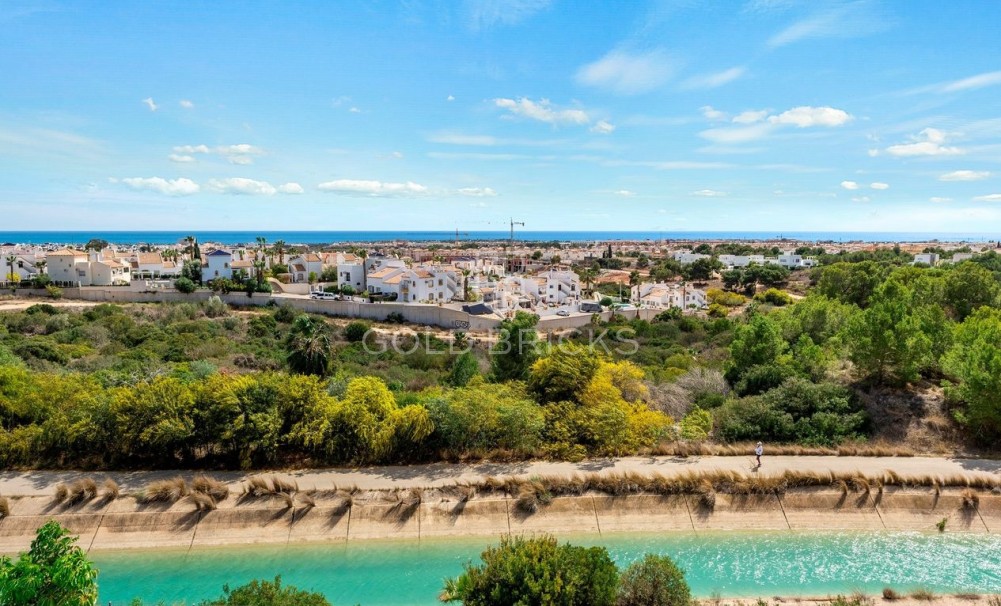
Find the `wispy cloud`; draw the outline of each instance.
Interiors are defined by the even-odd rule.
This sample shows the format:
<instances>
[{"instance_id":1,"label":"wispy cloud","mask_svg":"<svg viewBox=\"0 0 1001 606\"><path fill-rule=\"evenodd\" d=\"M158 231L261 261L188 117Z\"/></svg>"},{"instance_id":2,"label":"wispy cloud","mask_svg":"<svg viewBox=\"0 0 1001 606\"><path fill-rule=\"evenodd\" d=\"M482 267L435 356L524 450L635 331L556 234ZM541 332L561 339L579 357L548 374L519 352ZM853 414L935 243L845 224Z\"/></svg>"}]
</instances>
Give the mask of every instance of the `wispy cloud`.
<instances>
[{"instance_id":1,"label":"wispy cloud","mask_svg":"<svg viewBox=\"0 0 1001 606\"><path fill-rule=\"evenodd\" d=\"M189 100L183 99L179 101L179 105L183 108L186 109L193 109L195 106L193 102Z\"/></svg>"},{"instance_id":2,"label":"wispy cloud","mask_svg":"<svg viewBox=\"0 0 1001 606\"><path fill-rule=\"evenodd\" d=\"M239 177L234 178L216 179L209 180L207 184L207 189L213 192L234 195L272 195L276 193L277 189L268 182Z\"/></svg>"},{"instance_id":3,"label":"wispy cloud","mask_svg":"<svg viewBox=\"0 0 1001 606\"><path fill-rule=\"evenodd\" d=\"M636 195L636 192L629 190L622 189L624 190L617 190L613 192L616 195L624 197L632 197Z\"/></svg>"},{"instance_id":4,"label":"wispy cloud","mask_svg":"<svg viewBox=\"0 0 1001 606\"><path fill-rule=\"evenodd\" d=\"M131 177L120 179L122 183L135 190L142 190L151 191L170 196L183 196L192 195L200 191L200 186L192 180L186 178L170 179L166 179L159 177ZM111 182L118 182L118 179L112 179Z\"/></svg>"},{"instance_id":5,"label":"wispy cloud","mask_svg":"<svg viewBox=\"0 0 1001 606\"><path fill-rule=\"evenodd\" d=\"M365 197L413 197L425 195L430 192L426 186L411 181L403 182L385 182L374 180L339 179L321 183L317 186L320 191L343 195Z\"/></svg>"},{"instance_id":6,"label":"wispy cloud","mask_svg":"<svg viewBox=\"0 0 1001 606\"><path fill-rule=\"evenodd\" d=\"M989 171L957 170L939 176L937 180L944 181L973 181L982 180L990 177L992 173Z\"/></svg>"},{"instance_id":7,"label":"wispy cloud","mask_svg":"<svg viewBox=\"0 0 1001 606\"><path fill-rule=\"evenodd\" d=\"M710 189L703 189L692 192L692 195L700 197L723 197L727 195L726 192L719 191Z\"/></svg>"},{"instance_id":8,"label":"wispy cloud","mask_svg":"<svg viewBox=\"0 0 1001 606\"><path fill-rule=\"evenodd\" d=\"M595 62L583 66L577 71L576 79L579 84L608 90L621 95L633 95L647 92L659 88L671 78L674 72L674 62L663 49L659 49L643 52L634 52L618 49L610 52Z\"/></svg>"},{"instance_id":9,"label":"wispy cloud","mask_svg":"<svg viewBox=\"0 0 1001 606\"><path fill-rule=\"evenodd\" d=\"M889 184L882 182L874 182L870 184L870 188L876 190L886 190L890 188Z\"/></svg>"},{"instance_id":10,"label":"wispy cloud","mask_svg":"<svg viewBox=\"0 0 1001 606\"><path fill-rule=\"evenodd\" d=\"M766 111L744 111L731 120L737 126L720 126L701 131L698 136L717 144L730 145L755 141L766 137L779 128L790 126L800 128L825 127L829 128L842 126L852 120L852 116L844 110L828 107L799 106L777 114L768 116ZM704 115L715 123L727 118L728 114L707 106L703 110Z\"/></svg>"},{"instance_id":11,"label":"wispy cloud","mask_svg":"<svg viewBox=\"0 0 1001 606\"><path fill-rule=\"evenodd\" d=\"M299 183L293 182L289 182L278 186L277 191L284 194L289 194L296 195L304 193L304 189Z\"/></svg>"},{"instance_id":12,"label":"wispy cloud","mask_svg":"<svg viewBox=\"0 0 1001 606\"><path fill-rule=\"evenodd\" d=\"M855 190L859 189L859 185L857 182L853 181L846 180L841 182L840 185L843 189L850 190Z\"/></svg>"},{"instance_id":13,"label":"wispy cloud","mask_svg":"<svg viewBox=\"0 0 1001 606\"><path fill-rule=\"evenodd\" d=\"M996 194L991 194L987 195L977 196L973 198L974 201L987 202L1001 202L1001 193Z\"/></svg>"},{"instance_id":14,"label":"wispy cloud","mask_svg":"<svg viewBox=\"0 0 1001 606\"><path fill-rule=\"evenodd\" d=\"M217 146L211 148L203 144L198 145L186 145L174 146L172 150L175 155L182 154L191 159L181 160L175 160L173 155L169 158L173 161L191 162L196 160L191 154L216 154L226 159L229 163L239 165L248 165L253 163L255 157L265 154L262 148L249 144L240 144Z\"/></svg>"},{"instance_id":15,"label":"wispy cloud","mask_svg":"<svg viewBox=\"0 0 1001 606\"><path fill-rule=\"evenodd\" d=\"M940 91L946 93L973 90L989 86L1001 84L1001 71L994 71L973 76L947 83L941 86Z\"/></svg>"},{"instance_id":16,"label":"wispy cloud","mask_svg":"<svg viewBox=\"0 0 1001 606\"><path fill-rule=\"evenodd\" d=\"M152 97L148 97L144 99L143 98L142 103L146 105L151 112L155 112L160 107L153 101Z\"/></svg>"},{"instance_id":17,"label":"wispy cloud","mask_svg":"<svg viewBox=\"0 0 1001 606\"><path fill-rule=\"evenodd\" d=\"M170 154L168 157L169 160L176 163L191 163L196 162L196 157L189 155L178 154Z\"/></svg>"},{"instance_id":18,"label":"wispy cloud","mask_svg":"<svg viewBox=\"0 0 1001 606\"><path fill-rule=\"evenodd\" d=\"M604 120L600 120L592 126L589 130L592 132L600 134L610 134L614 131L616 127L612 124Z\"/></svg>"},{"instance_id":19,"label":"wispy cloud","mask_svg":"<svg viewBox=\"0 0 1001 606\"><path fill-rule=\"evenodd\" d=\"M493 197L497 196L497 192L491 188L488 187L484 188L471 187L469 188L461 188L455 191L459 195L469 197Z\"/></svg>"},{"instance_id":20,"label":"wispy cloud","mask_svg":"<svg viewBox=\"0 0 1001 606\"><path fill-rule=\"evenodd\" d=\"M940 130L932 128L925 128L917 135L911 136L911 142L898 144L887 147L885 150L889 155L897 157L933 156L961 155L965 151L957 147L944 145L948 137L946 133Z\"/></svg>"},{"instance_id":21,"label":"wispy cloud","mask_svg":"<svg viewBox=\"0 0 1001 606\"><path fill-rule=\"evenodd\" d=\"M772 36L768 41L768 46L776 48L804 40L818 38L849 38L866 36L886 30L891 24L888 19L874 11L871 2L861 1L846 2L824 9L794 23Z\"/></svg>"},{"instance_id":22,"label":"wispy cloud","mask_svg":"<svg viewBox=\"0 0 1001 606\"><path fill-rule=\"evenodd\" d=\"M681 84L681 88L689 90L696 89L708 89L717 88L740 78L746 74L746 67L734 67L718 72L695 76L687 79Z\"/></svg>"},{"instance_id":23,"label":"wispy cloud","mask_svg":"<svg viewBox=\"0 0 1001 606\"><path fill-rule=\"evenodd\" d=\"M473 30L487 29L499 25L513 25L523 21L548 8L553 0L465 0L465 7L468 17L469 27Z\"/></svg>"},{"instance_id":24,"label":"wispy cloud","mask_svg":"<svg viewBox=\"0 0 1001 606\"><path fill-rule=\"evenodd\" d=\"M560 109L552 105L548 99L542 99L537 102L527 98L512 99L506 98L496 98L493 103L498 107L506 110L514 115L555 125L564 124L571 124L582 125L590 123L591 119L586 111L574 108L568 109Z\"/></svg>"}]
</instances>

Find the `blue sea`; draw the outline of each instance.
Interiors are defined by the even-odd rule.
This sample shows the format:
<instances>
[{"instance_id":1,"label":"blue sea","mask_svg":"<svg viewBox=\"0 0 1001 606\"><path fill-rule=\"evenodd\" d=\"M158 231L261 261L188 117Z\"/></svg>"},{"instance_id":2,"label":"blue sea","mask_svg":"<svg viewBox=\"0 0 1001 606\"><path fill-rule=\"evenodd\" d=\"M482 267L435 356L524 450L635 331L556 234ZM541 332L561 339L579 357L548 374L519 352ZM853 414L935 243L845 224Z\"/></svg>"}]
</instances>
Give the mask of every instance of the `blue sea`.
<instances>
[{"instance_id":1,"label":"blue sea","mask_svg":"<svg viewBox=\"0 0 1001 606\"><path fill-rule=\"evenodd\" d=\"M256 244L256 238L263 235L270 244L281 239L287 244L324 244L382 242L455 242L455 232L449 231L192 231L0 231L0 244L38 244L81 245L93 238L103 239L115 244L142 244L165 245L176 244L191 234L204 244L209 242L227 245ZM633 241L691 240L695 239L754 240L786 238L791 240L821 242L923 242L931 240L981 242L993 241L1001 237L1001 233L895 232L818 232L710 231L518 231L515 238L519 241L599 242L628 240ZM461 240L507 240L510 234L506 231L475 231L462 234Z\"/></svg>"}]
</instances>

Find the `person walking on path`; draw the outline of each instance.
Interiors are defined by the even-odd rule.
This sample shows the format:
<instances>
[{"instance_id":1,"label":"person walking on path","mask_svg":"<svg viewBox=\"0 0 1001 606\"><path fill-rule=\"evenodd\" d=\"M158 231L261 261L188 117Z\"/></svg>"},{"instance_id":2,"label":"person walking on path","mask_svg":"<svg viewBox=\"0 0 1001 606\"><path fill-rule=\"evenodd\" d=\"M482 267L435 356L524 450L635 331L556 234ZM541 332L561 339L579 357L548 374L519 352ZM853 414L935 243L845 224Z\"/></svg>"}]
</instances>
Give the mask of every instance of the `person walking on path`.
<instances>
[{"instance_id":1,"label":"person walking on path","mask_svg":"<svg viewBox=\"0 0 1001 606\"><path fill-rule=\"evenodd\" d=\"M762 442L758 441L755 450L756 461L757 465L756 468L760 468L762 464L761 461L761 457L763 453L763 447Z\"/></svg>"}]
</instances>

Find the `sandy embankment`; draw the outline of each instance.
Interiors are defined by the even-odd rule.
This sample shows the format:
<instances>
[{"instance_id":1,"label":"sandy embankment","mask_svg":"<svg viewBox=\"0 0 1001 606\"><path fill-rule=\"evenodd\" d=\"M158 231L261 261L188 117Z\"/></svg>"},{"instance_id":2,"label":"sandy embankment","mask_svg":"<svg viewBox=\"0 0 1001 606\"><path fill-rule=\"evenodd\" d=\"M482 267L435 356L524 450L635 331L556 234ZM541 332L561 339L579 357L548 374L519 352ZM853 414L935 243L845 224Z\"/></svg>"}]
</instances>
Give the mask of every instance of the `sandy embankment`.
<instances>
[{"instance_id":1,"label":"sandy embankment","mask_svg":"<svg viewBox=\"0 0 1001 606\"><path fill-rule=\"evenodd\" d=\"M99 498L71 507L55 504L51 496L9 496L11 515L0 521L0 554L27 549L39 525L54 517L80 537L80 544L87 550L167 547L180 548L261 543L282 544L471 536L496 536L508 533L602 534L621 532L696 533L715 530L826 531L936 531L936 523L946 518L946 532L995 533L1001 531L1001 496L979 491L977 507L964 506L961 489L907 489L888 487L879 492L859 493L828 489L796 489L780 495L716 495L715 506L708 510L697 495L646 495L612 496L594 493L571 497L556 497L533 513L523 512L514 499L500 493L471 494L465 489L438 488L415 492L410 490L322 491L289 499L279 496L248 499L235 490L212 511L198 511L188 498L172 504L141 504L131 495L108 501Z\"/></svg>"}]
</instances>

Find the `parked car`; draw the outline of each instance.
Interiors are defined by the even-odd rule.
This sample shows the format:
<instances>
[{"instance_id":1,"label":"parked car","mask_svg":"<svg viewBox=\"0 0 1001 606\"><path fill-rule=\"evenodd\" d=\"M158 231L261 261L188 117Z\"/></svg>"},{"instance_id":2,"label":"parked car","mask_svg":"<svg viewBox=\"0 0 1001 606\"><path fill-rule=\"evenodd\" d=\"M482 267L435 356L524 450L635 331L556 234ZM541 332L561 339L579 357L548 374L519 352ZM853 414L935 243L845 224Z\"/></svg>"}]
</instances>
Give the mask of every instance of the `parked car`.
<instances>
[{"instance_id":1,"label":"parked car","mask_svg":"<svg viewBox=\"0 0 1001 606\"><path fill-rule=\"evenodd\" d=\"M310 299L323 300L337 300L338 298L337 294L322 291L318 291L310 293Z\"/></svg>"},{"instance_id":2,"label":"parked car","mask_svg":"<svg viewBox=\"0 0 1001 606\"><path fill-rule=\"evenodd\" d=\"M562 309L558 311L557 310L556 315L563 317L567 317L571 315L570 311L563 309Z\"/></svg>"}]
</instances>

